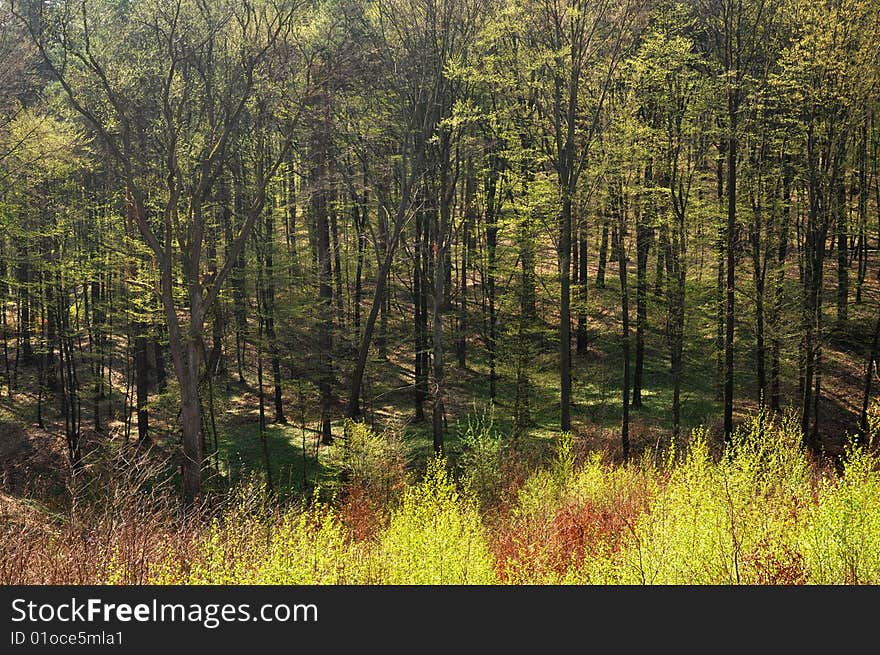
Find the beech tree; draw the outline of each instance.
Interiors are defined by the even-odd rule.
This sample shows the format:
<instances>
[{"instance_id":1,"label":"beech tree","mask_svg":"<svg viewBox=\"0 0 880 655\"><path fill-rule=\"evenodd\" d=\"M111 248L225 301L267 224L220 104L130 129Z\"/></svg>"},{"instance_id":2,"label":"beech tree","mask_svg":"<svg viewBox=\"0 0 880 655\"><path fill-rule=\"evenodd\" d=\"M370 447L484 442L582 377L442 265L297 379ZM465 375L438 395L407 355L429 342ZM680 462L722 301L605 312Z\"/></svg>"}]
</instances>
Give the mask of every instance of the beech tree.
<instances>
[{"instance_id":1,"label":"beech tree","mask_svg":"<svg viewBox=\"0 0 880 655\"><path fill-rule=\"evenodd\" d=\"M169 347L180 391L184 496L191 503L200 492L204 452L198 378L203 352L203 330L209 311L266 202L266 187L283 154L262 174L242 225L222 267L209 277L204 270L205 204L226 163L260 75L269 64L272 48L289 32L292 5L241 5L233 2L210 5L188 0L171 0L149 8L141 3L125 6L99 2L64 2L32 9L14 2L12 11L27 28L44 62L63 88L71 104L97 132L121 171L137 228L150 249L160 271L160 293L168 329ZM113 64L120 56L137 50L142 67L136 74ZM180 283L186 294L186 321L181 321L174 289ZM166 186L158 196L152 194L151 180L162 180Z\"/></svg>"}]
</instances>

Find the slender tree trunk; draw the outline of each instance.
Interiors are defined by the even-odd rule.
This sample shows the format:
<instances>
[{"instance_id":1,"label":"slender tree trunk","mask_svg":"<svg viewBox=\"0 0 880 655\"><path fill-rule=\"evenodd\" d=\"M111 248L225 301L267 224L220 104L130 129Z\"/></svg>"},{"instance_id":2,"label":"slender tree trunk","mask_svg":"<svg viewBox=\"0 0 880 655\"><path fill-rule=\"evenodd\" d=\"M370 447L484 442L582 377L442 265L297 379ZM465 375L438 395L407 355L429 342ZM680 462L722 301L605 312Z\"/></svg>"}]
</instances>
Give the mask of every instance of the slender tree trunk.
<instances>
[{"instance_id":1,"label":"slender tree trunk","mask_svg":"<svg viewBox=\"0 0 880 655\"><path fill-rule=\"evenodd\" d=\"M425 233L428 232L426 214L424 207L427 201L427 191L424 183L421 190L421 195L415 219L415 242L413 272L413 298L415 347L414 360L414 379L413 396L416 421L421 422L425 420L423 404L426 398L426 379L427 375L425 354L427 353L425 292L427 250Z\"/></svg>"},{"instance_id":2,"label":"slender tree trunk","mask_svg":"<svg viewBox=\"0 0 880 655\"><path fill-rule=\"evenodd\" d=\"M662 297L664 286L664 275L669 266L666 260L669 239L668 228L665 221L661 221L657 231L657 236L658 240L657 247L657 254L653 293L657 297ZM650 242L645 247L650 248Z\"/></svg>"},{"instance_id":3,"label":"slender tree trunk","mask_svg":"<svg viewBox=\"0 0 880 655\"><path fill-rule=\"evenodd\" d=\"M474 212L475 180L472 161L470 158L467 163L464 191L464 210L461 229L461 254L459 276L459 298L456 347L456 352L459 368L465 369L467 364L467 347L468 313L467 295L468 289L469 245L471 237L471 226L474 222Z\"/></svg>"},{"instance_id":4,"label":"slender tree trunk","mask_svg":"<svg viewBox=\"0 0 880 655\"><path fill-rule=\"evenodd\" d=\"M627 273L627 262L625 242L627 229L625 209L622 205L622 196L619 189L615 189L616 210L618 221L618 236L619 240L618 261L618 266L621 289L622 333L621 345L623 361L621 438L624 461L628 460L630 452L629 423L630 391L630 334L629 303Z\"/></svg>"},{"instance_id":5,"label":"slender tree trunk","mask_svg":"<svg viewBox=\"0 0 880 655\"><path fill-rule=\"evenodd\" d=\"M434 244L435 260L433 287L432 327L433 365L434 382L432 398L432 413L433 445L435 453L442 454L444 446L445 383L444 354L442 335L443 310L446 296L448 235L455 184L454 176L450 175L449 133L445 130L441 136L441 157L439 181L439 212L435 214Z\"/></svg>"},{"instance_id":6,"label":"slender tree trunk","mask_svg":"<svg viewBox=\"0 0 880 655\"><path fill-rule=\"evenodd\" d=\"M755 305L756 371L759 402L762 407L768 402L768 390L766 370L765 319L764 301L765 297L765 272L764 263L765 257L763 239L763 212L762 201L759 196L753 203L753 212L750 238L752 251L753 281L755 288Z\"/></svg>"},{"instance_id":7,"label":"slender tree trunk","mask_svg":"<svg viewBox=\"0 0 880 655\"><path fill-rule=\"evenodd\" d=\"M519 244L521 268L520 283L520 310L518 319L515 404L514 411L514 436L520 436L531 422L531 380L529 374L529 368L531 364L532 340L532 328L535 323L535 262L532 217L528 214L522 218L519 234Z\"/></svg>"},{"instance_id":8,"label":"slender tree trunk","mask_svg":"<svg viewBox=\"0 0 880 655\"><path fill-rule=\"evenodd\" d=\"M836 173L832 173L828 193L824 193L820 185L816 139L811 125L808 129L808 143L807 147L809 208L804 257L804 337L803 341L804 367L801 425L804 441L817 454L819 450L816 425L818 421L818 393L821 389L819 370L821 359L819 344L821 340L822 320L822 293L824 260L829 219L828 210L824 202L833 192ZM813 429L811 429L811 416L813 420Z\"/></svg>"},{"instance_id":9,"label":"slender tree trunk","mask_svg":"<svg viewBox=\"0 0 880 655\"><path fill-rule=\"evenodd\" d=\"M637 292L636 340L635 363L632 394L632 406L638 408L642 406L642 393L644 362L644 345L645 331L647 324L647 269L650 241L650 225L654 222L654 198L649 191L644 203L644 207L636 206ZM645 172L646 185L650 185L653 181L652 169L650 163Z\"/></svg>"},{"instance_id":10,"label":"slender tree trunk","mask_svg":"<svg viewBox=\"0 0 880 655\"><path fill-rule=\"evenodd\" d=\"M357 247L354 300L354 321L355 337L359 340L362 326L361 307L363 300L363 274L367 241L368 207L367 191L365 189L361 198L353 197L353 217L358 240Z\"/></svg>"},{"instance_id":11,"label":"slender tree trunk","mask_svg":"<svg viewBox=\"0 0 880 655\"><path fill-rule=\"evenodd\" d=\"M8 273L8 267L6 255L6 241L0 236L0 324L2 324L2 336L4 371L4 380L6 384L8 397L12 397L12 378L10 366L9 349L9 339L8 310L9 286L6 281Z\"/></svg>"},{"instance_id":12,"label":"slender tree trunk","mask_svg":"<svg viewBox=\"0 0 880 655\"><path fill-rule=\"evenodd\" d=\"M295 164L294 155L292 151L288 158L286 173L287 187L286 200L287 204L285 218L285 237L289 266L288 276L291 286L295 276L299 274L299 262L297 248L297 194L296 190L297 178L295 171Z\"/></svg>"},{"instance_id":13,"label":"slender tree trunk","mask_svg":"<svg viewBox=\"0 0 880 655\"><path fill-rule=\"evenodd\" d=\"M393 232L388 235L388 223L387 210L382 204L382 199L387 198L384 188L377 193L377 199L380 203L378 210L380 218L380 249L384 258L379 268L372 304L359 344L356 364L351 379L346 415L350 418L358 418L361 413L361 391L368 353L377 319L381 310L382 322L377 339L380 355L384 357L384 341L387 328L384 324L388 311L388 294L386 290L396 248L406 222L407 213L411 205L410 196L420 170L423 164L424 150L420 149L417 153L410 177L402 185L399 203L393 222Z\"/></svg>"},{"instance_id":14,"label":"slender tree trunk","mask_svg":"<svg viewBox=\"0 0 880 655\"><path fill-rule=\"evenodd\" d=\"M385 278L390 270L390 263L387 271L384 262L389 261L389 253L390 249L389 240L388 210L382 200L388 196L387 192L380 191L377 195L377 213L379 220L379 247L382 259L379 264L379 278L376 284L376 291L378 295L374 295L374 305L377 305L380 314L379 329L376 339L376 344L379 357L383 360L387 359L388 314L390 313L390 295L386 291ZM373 332L368 320L369 332ZM359 348L359 362L361 354Z\"/></svg>"},{"instance_id":15,"label":"slender tree trunk","mask_svg":"<svg viewBox=\"0 0 880 655\"><path fill-rule=\"evenodd\" d=\"M265 274L264 321L265 334L271 359L272 378L273 382L274 422L282 424L287 423L283 409L283 394L279 351L275 325L275 282L274 261L275 227L273 207L269 206L265 209L264 260Z\"/></svg>"},{"instance_id":16,"label":"slender tree trunk","mask_svg":"<svg viewBox=\"0 0 880 655\"><path fill-rule=\"evenodd\" d=\"M601 237L599 249L598 266L596 282L597 289L605 289L606 264L607 260L609 243L609 228L608 213L606 210L601 217Z\"/></svg>"},{"instance_id":17,"label":"slender tree trunk","mask_svg":"<svg viewBox=\"0 0 880 655\"><path fill-rule=\"evenodd\" d=\"M138 425L138 442L141 446L149 443L149 413L147 408L149 380L149 366L147 350L147 336L143 333L145 326L141 323L135 323L133 327L135 331L134 343L135 347L135 365L136 409Z\"/></svg>"},{"instance_id":18,"label":"slender tree trunk","mask_svg":"<svg viewBox=\"0 0 880 655\"><path fill-rule=\"evenodd\" d=\"M734 357L735 285L736 243L736 209L737 153L738 143L736 135L736 115L739 107L730 99L728 118L730 122L727 152L727 190L728 206L726 232L726 288L724 355L725 364L724 387L724 439L730 441L733 434Z\"/></svg>"},{"instance_id":19,"label":"slender tree trunk","mask_svg":"<svg viewBox=\"0 0 880 655\"><path fill-rule=\"evenodd\" d=\"M487 182L486 218L487 264L487 288L489 319L488 349L489 361L489 369L490 401L494 403L497 395L496 350L497 346L496 271L497 263L496 258L498 232L499 228L497 220L500 203L498 186L499 170L500 162L493 152L490 156L490 164Z\"/></svg>"},{"instance_id":20,"label":"slender tree trunk","mask_svg":"<svg viewBox=\"0 0 880 655\"><path fill-rule=\"evenodd\" d=\"M686 273L685 250L686 240L684 214L676 215L677 224L673 230L669 252L667 257L670 262L670 272L668 290L668 302L670 314L670 360L673 385L673 400L672 404L673 424L673 432L676 437L680 436L681 430L681 391L682 361L684 338L684 313Z\"/></svg>"},{"instance_id":21,"label":"slender tree trunk","mask_svg":"<svg viewBox=\"0 0 880 655\"><path fill-rule=\"evenodd\" d=\"M776 253L776 270L774 290L772 334L771 341L771 375L770 406L773 411L778 413L781 409L780 368L783 321L782 316L784 300L785 265L790 234L791 196L791 176L790 167L786 158L782 175L782 201L781 222Z\"/></svg>"},{"instance_id":22,"label":"slender tree trunk","mask_svg":"<svg viewBox=\"0 0 880 655\"><path fill-rule=\"evenodd\" d=\"M867 232L867 212L868 190L867 167L867 119L860 132L860 144L858 156L858 231L857 254L857 270L855 300L856 304L862 304L862 291L867 274L868 253Z\"/></svg>"},{"instance_id":23,"label":"slender tree trunk","mask_svg":"<svg viewBox=\"0 0 880 655\"><path fill-rule=\"evenodd\" d=\"M207 358L206 377L216 376L224 372L225 367L224 346L224 338L226 318L224 305L219 300L212 307L212 339L211 350ZM207 262L209 276L212 280L217 274L217 245L221 237L219 228L231 222L230 214L232 210L230 203L231 199L228 186L221 183L219 192L220 214L220 226L211 225L206 245Z\"/></svg>"},{"instance_id":24,"label":"slender tree trunk","mask_svg":"<svg viewBox=\"0 0 880 655\"><path fill-rule=\"evenodd\" d=\"M326 87L316 102L320 103L317 108L320 115L312 127L310 160L312 165L310 173L312 191L311 204L318 259L318 284L319 288L318 313L319 386L321 417L321 443L327 445L332 443L331 419L333 402L333 365L332 361L333 299L332 256L330 234L329 202L330 196L329 162L330 114L328 91Z\"/></svg>"},{"instance_id":25,"label":"slender tree trunk","mask_svg":"<svg viewBox=\"0 0 880 655\"><path fill-rule=\"evenodd\" d=\"M246 382L244 370L248 329L247 322L246 262L245 252L243 248L237 256L233 267L230 273L230 286L232 287L233 309L235 324L236 359L238 378L241 385ZM234 189L234 196L235 216L242 216L246 206L243 174L239 160L234 159L232 166ZM228 219L224 227L226 232L227 256L229 256L228 248L233 242L233 217L224 215ZM240 226L236 225L236 231Z\"/></svg>"},{"instance_id":26,"label":"slender tree trunk","mask_svg":"<svg viewBox=\"0 0 880 655\"><path fill-rule=\"evenodd\" d=\"M835 222L837 230L836 244L837 248L837 326L842 327L848 319L849 271L849 262L848 241L849 237L845 182L843 175L839 175L834 190L834 200Z\"/></svg>"},{"instance_id":27,"label":"slender tree trunk","mask_svg":"<svg viewBox=\"0 0 880 655\"><path fill-rule=\"evenodd\" d=\"M578 354L585 354L588 340L587 327L587 310L589 289L588 288L588 233L586 221L581 219L579 230L580 235L578 247L579 252L578 263L578 313L576 335L576 346Z\"/></svg>"},{"instance_id":28,"label":"slender tree trunk","mask_svg":"<svg viewBox=\"0 0 880 655\"><path fill-rule=\"evenodd\" d=\"M340 331L344 331L345 323L343 284L343 275L341 261L341 251L338 221L338 213L335 207L328 207L328 212L330 220L330 230L332 254L333 258L332 267L332 272L335 284L335 299L336 303L337 319L336 323ZM332 202L334 194L331 190L331 204L336 204Z\"/></svg>"},{"instance_id":29,"label":"slender tree trunk","mask_svg":"<svg viewBox=\"0 0 880 655\"><path fill-rule=\"evenodd\" d=\"M404 224L405 202L402 198L394 225L394 231L391 236L390 243L386 242L383 247L384 255L378 274L372 303L359 344L357 361L351 377L351 384L346 415L350 418L356 418L361 415L360 400L362 383L370 344L377 320L381 310L384 316L387 295L386 290L387 282L393 260L393 255ZM380 326L380 337L385 328Z\"/></svg>"},{"instance_id":30,"label":"slender tree trunk","mask_svg":"<svg viewBox=\"0 0 880 655\"><path fill-rule=\"evenodd\" d=\"M571 416L572 386L571 375L570 272L572 214L572 204L571 191L566 186L563 193L559 232L559 264L561 292L560 297L560 320L559 333L560 373L561 431L571 431Z\"/></svg>"}]
</instances>

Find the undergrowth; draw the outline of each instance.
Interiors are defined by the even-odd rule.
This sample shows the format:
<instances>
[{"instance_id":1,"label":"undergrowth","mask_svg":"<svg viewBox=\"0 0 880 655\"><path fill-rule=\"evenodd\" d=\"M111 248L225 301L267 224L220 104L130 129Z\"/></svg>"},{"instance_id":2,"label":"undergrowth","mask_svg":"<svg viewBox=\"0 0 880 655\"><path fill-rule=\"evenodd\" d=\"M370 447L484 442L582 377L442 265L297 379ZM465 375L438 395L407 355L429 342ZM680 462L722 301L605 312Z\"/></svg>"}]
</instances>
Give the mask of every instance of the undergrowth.
<instances>
[{"instance_id":1,"label":"undergrowth","mask_svg":"<svg viewBox=\"0 0 880 655\"><path fill-rule=\"evenodd\" d=\"M326 456L327 477L309 498L295 502L277 501L258 477L245 481L219 501L184 514L168 492L147 475L119 476L108 473L105 486L93 484L63 516L33 510L0 524L0 584L87 583L170 584L880 584L880 467L870 439L880 431L876 407L867 442L851 440L839 469L819 465L804 448L796 419L759 413L742 424L720 456L713 455L708 432L695 429L685 446L664 448L622 465L595 453L578 459L569 433L557 437L554 457L524 472L513 443L497 430L490 413L468 420L461 439L465 449L454 467L443 458L431 459L421 472L413 470L403 442L393 435L376 434L362 424L348 423L344 437Z\"/></svg>"}]
</instances>

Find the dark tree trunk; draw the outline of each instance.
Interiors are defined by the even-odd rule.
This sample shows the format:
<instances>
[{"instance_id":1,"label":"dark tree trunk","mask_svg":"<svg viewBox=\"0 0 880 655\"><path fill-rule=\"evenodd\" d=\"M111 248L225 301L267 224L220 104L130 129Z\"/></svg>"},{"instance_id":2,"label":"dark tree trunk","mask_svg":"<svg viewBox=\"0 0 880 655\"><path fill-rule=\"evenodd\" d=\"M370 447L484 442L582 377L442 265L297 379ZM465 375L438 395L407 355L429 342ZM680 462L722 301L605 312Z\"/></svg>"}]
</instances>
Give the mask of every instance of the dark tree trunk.
<instances>
[{"instance_id":1,"label":"dark tree trunk","mask_svg":"<svg viewBox=\"0 0 880 655\"><path fill-rule=\"evenodd\" d=\"M332 270L333 277L335 284L335 297L337 318L336 323L341 333L344 331L345 323L344 298L343 291L343 274L341 262L341 249L338 222L338 212L335 207L328 206L328 212L330 220L331 239L332 257L333 255ZM335 193L330 191L330 204L335 205L334 199Z\"/></svg>"},{"instance_id":2,"label":"dark tree trunk","mask_svg":"<svg viewBox=\"0 0 880 655\"><path fill-rule=\"evenodd\" d=\"M310 174L312 191L310 204L312 212L318 259L318 283L319 288L318 309L319 387L321 418L321 443L327 445L333 442L331 420L333 404L333 373L332 350L333 312L333 279L329 208L330 191L329 165L330 112L328 92L326 88L317 100L320 104L317 108L320 114L312 127L310 157L312 167Z\"/></svg>"},{"instance_id":3,"label":"dark tree trunk","mask_svg":"<svg viewBox=\"0 0 880 655\"><path fill-rule=\"evenodd\" d=\"M776 270L773 306L773 319L771 345L771 375L770 406L773 411L777 412L781 411L780 368L783 321L782 316L784 297L785 265L790 234L791 206L791 170L787 159L786 159L782 176L782 213L776 255Z\"/></svg>"},{"instance_id":4,"label":"dark tree trunk","mask_svg":"<svg viewBox=\"0 0 880 655\"><path fill-rule=\"evenodd\" d=\"M377 320L381 312L384 320L387 309L387 281L390 274L394 253L405 223L406 210L409 206L408 199L413 178L402 190L401 198L394 221L393 233L389 236L387 232L387 216L383 219L385 236L382 241L381 249L384 258L380 264L372 304L361 336L356 364L352 376L346 415L350 418L357 418L361 415L360 400L363 377L370 345ZM385 327L381 325L377 341L383 337ZM385 215L384 208L379 208L380 217ZM376 344L380 349L380 357L383 346L381 342Z\"/></svg>"},{"instance_id":5,"label":"dark tree trunk","mask_svg":"<svg viewBox=\"0 0 880 655\"><path fill-rule=\"evenodd\" d=\"M246 261L244 248L236 256L234 265L230 273L230 284L232 288L233 308L235 323L236 360L239 383L245 384L244 368L248 330L247 325ZM235 216L242 216L246 206L243 175L239 159L234 159L232 166L234 189L234 196ZM226 234L227 256L229 256L228 249L233 242L233 228L237 232L241 225L233 225L234 221L233 216L223 216L228 219L224 226Z\"/></svg>"},{"instance_id":6,"label":"dark tree trunk","mask_svg":"<svg viewBox=\"0 0 880 655\"><path fill-rule=\"evenodd\" d=\"M489 316L489 329L488 340L490 401L494 403L497 395L496 349L497 345L496 274L496 256L498 229L497 215L500 205L498 186L499 169L500 163L497 157L493 152L490 156L490 163L486 186L486 233L488 261L487 266L487 289Z\"/></svg>"},{"instance_id":7,"label":"dark tree trunk","mask_svg":"<svg viewBox=\"0 0 880 655\"><path fill-rule=\"evenodd\" d=\"M842 173L837 179L834 191L834 201L835 221L837 234L836 238L837 252L837 327L843 326L848 319L849 271L849 263L848 241L849 237L847 204L846 199L846 187Z\"/></svg>"},{"instance_id":8,"label":"dark tree trunk","mask_svg":"<svg viewBox=\"0 0 880 655\"><path fill-rule=\"evenodd\" d=\"M621 343L623 362L622 393L622 410L621 439L624 461L628 460L630 452L629 423L630 393L630 336L629 303L627 273L627 263L625 243L626 233L626 212L622 204L622 194L619 188L614 189L619 239L618 260L619 277L621 286L622 336Z\"/></svg>"},{"instance_id":9,"label":"dark tree trunk","mask_svg":"<svg viewBox=\"0 0 880 655\"><path fill-rule=\"evenodd\" d=\"M765 247L763 236L764 228L762 199L758 197L752 199L752 222L750 228L750 234L753 281L755 288L755 329L756 347L755 351L757 384L759 403L762 407L768 402L768 391L766 369L765 320L765 308L764 304L766 275L765 261L767 256L764 251Z\"/></svg>"},{"instance_id":10,"label":"dark tree trunk","mask_svg":"<svg viewBox=\"0 0 880 655\"><path fill-rule=\"evenodd\" d=\"M271 364L273 381L274 419L276 423L286 423L283 406L282 384L279 352L275 324L275 293L274 270L274 245L275 229L272 209L270 207L266 212L265 225L265 273L266 277L265 296L265 331L271 357Z\"/></svg>"},{"instance_id":11,"label":"dark tree trunk","mask_svg":"<svg viewBox=\"0 0 880 655\"><path fill-rule=\"evenodd\" d=\"M365 189L360 197L353 197L353 216L357 237L357 248L354 299L354 324L355 336L359 341L361 334L362 323L361 308L363 300L363 274L367 242L368 206L368 193ZM366 171L363 176L366 178Z\"/></svg>"},{"instance_id":12,"label":"dark tree trunk","mask_svg":"<svg viewBox=\"0 0 880 655\"><path fill-rule=\"evenodd\" d=\"M579 253L578 262L579 266L578 277L578 314L576 336L576 346L578 354L585 354L588 341L587 322L588 290L588 238L586 221L581 220L579 230L580 235L578 247Z\"/></svg>"},{"instance_id":13,"label":"dark tree trunk","mask_svg":"<svg viewBox=\"0 0 880 655\"><path fill-rule=\"evenodd\" d=\"M632 406L637 408L642 406L641 392L643 383L645 332L647 325L647 268L650 243L650 226L653 222L655 213L653 196L649 192L643 207L636 207L637 291L636 345L632 397ZM650 164L645 173L646 184L651 184L653 176Z\"/></svg>"},{"instance_id":14,"label":"dark tree trunk","mask_svg":"<svg viewBox=\"0 0 880 655\"><path fill-rule=\"evenodd\" d=\"M818 148L812 126L808 130L807 156L808 160L808 180L809 208L805 239L804 267L803 340L804 366L801 425L804 441L815 453L819 452L817 431L819 401L818 396L821 389L819 368L821 361L820 347L822 332L822 293L824 262L829 221L827 200L835 188L836 171L837 163L833 164L835 170L831 175L831 182L827 193L823 193L818 168ZM813 426L811 430L811 416Z\"/></svg>"},{"instance_id":15,"label":"dark tree trunk","mask_svg":"<svg viewBox=\"0 0 880 655\"><path fill-rule=\"evenodd\" d=\"M415 241L413 271L413 294L415 350L414 357L414 373L415 381L413 389L414 394L415 420L422 423L425 419L423 404L427 395L427 342L426 289L427 246L426 242L428 230L426 212L424 208L427 201L427 190L423 184L421 191L421 195L415 219Z\"/></svg>"},{"instance_id":16,"label":"dark tree trunk","mask_svg":"<svg viewBox=\"0 0 880 655\"><path fill-rule=\"evenodd\" d=\"M132 326L135 333L134 342L135 346L136 408L138 424L138 443L142 445L149 443L149 416L147 407L149 384L149 365L147 347L146 326L141 323L136 323Z\"/></svg>"},{"instance_id":17,"label":"dark tree trunk","mask_svg":"<svg viewBox=\"0 0 880 655\"><path fill-rule=\"evenodd\" d=\"M474 211L475 181L472 161L468 159L466 177L464 187L464 210L461 229L461 254L459 274L459 298L456 347L456 354L459 368L466 368L467 358L468 306L467 302L469 257L469 244L471 237L471 227L474 222Z\"/></svg>"},{"instance_id":18,"label":"dark tree trunk","mask_svg":"<svg viewBox=\"0 0 880 655\"><path fill-rule=\"evenodd\" d=\"M440 141L441 155L439 175L439 211L434 214L435 221L433 250L435 257L433 288L432 327L433 371L432 418L433 447L436 454L442 454L444 447L445 383L445 369L442 325L446 298L448 263L447 257L449 228L456 181L450 170L450 133L445 129L441 135Z\"/></svg>"},{"instance_id":19,"label":"dark tree trunk","mask_svg":"<svg viewBox=\"0 0 880 655\"><path fill-rule=\"evenodd\" d=\"M377 305L380 313L379 328L376 339L378 354L381 359L387 359L387 331L388 315L390 311L390 295L386 290L385 279L390 269L386 270L384 262L389 261L389 254L390 250L389 241L388 210L382 199L387 197L387 192L380 191L377 195L377 212L379 220L379 246L381 257L379 275L376 285L376 294L374 298L374 305ZM373 326L369 326L370 332Z\"/></svg>"},{"instance_id":20,"label":"dark tree trunk","mask_svg":"<svg viewBox=\"0 0 880 655\"><path fill-rule=\"evenodd\" d=\"M514 436L520 436L531 422L531 382L529 374L529 368L531 364L532 338L532 328L536 321L535 310L535 260L531 218L527 216L522 219L519 235L519 244L521 268L520 285L520 300L517 341L516 382L514 414Z\"/></svg>"},{"instance_id":21,"label":"dark tree trunk","mask_svg":"<svg viewBox=\"0 0 880 655\"><path fill-rule=\"evenodd\" d=\"M658 242L657 245L657 254L653 293L657 297L662 297L664 290L664 276L669 264L665 261L667 252L669 239L668 228L665 221L661 221L657 231Z\"/></svg>"},{"instance_id":22,"label":"dark tree trunk","mask_svg":"<svg viewBox=\"0 0 880 655\"><path fill-rule=\"evenodd\" d=\"M598 268L596 282L597 289L605 289L605 284L606 266L608 254L609 240L609 229L608 212L604 211L601 217L601 239L599 249Z\"/></svg>"},{"instance_id":23,"label":"dark tree trunk","mask_svg":"<svg viewBox=\"0 0 880 655\"><path fill-rule=\"evenodd\" d=\"M727 195L728 199L726 233L726 289L724 355L724 439L729 442L733 437L734 361L735 279L736 249L736 209L737 157L736 116L738 108L733 100L729 98L729 109L730 131L727 148Z\"/></svg>"},{"instance_id":24,"label":"dark tree trunk","mask_svg":"<svg viewBox=\"0 0 880 655\"><path fill-rule=\"evenodd\" d=\"M295 165L294 156L292 151L288 158L286 174L286 192L285 235L285 240L289 265L288 277L291 285L295 276L299 274L299 262L297 248L297 194L296 190L297 178L295 171Z\"/></svg>"},{"instance_id":25,"label":"dark tree trunk","mask_svg":"<svg viewBox=\"0 0 880 655\"><path fill-rule=\"evenodd\" d=\"M563 202L560 220L560 252L561 256L560 271L561 294L560 299L560 326L559 331L561 403L561 431L569 431L571 427L571 404L572 398L570 324L570 287L569 268L571 229L571 209L572 201L570 195L566 193Z\"/></svg>"}]
</instances>

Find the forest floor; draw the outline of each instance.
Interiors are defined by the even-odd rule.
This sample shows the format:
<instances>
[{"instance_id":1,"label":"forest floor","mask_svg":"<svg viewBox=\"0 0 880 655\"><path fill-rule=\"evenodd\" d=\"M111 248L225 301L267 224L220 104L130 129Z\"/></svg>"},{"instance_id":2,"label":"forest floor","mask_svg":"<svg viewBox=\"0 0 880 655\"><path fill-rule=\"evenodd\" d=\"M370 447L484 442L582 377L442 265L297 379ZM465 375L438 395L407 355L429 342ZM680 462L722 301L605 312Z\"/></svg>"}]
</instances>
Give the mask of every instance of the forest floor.
<instances>
[{"instance_id":1,"label":"forest floor","mask_svg":"<svg viewBox=\"0 0 880 655\"><path fill-rule=\"evenodd\" d=\"M604 290L595 288L595 267L590 272L587 350L573 356L573 434L578 451L600 451L615 459L620 458L621 374L619 288L616 267L609 264ZM42 401L43 428L37 423L37 395L33 390L34 372L23 366L15 394L0 393L0 492L5 493L0 515L12 498L38 498L49 504L61 497L69 481L64 426L53 398ZM837 459L856 426L862 398L869 336L880 308L880 285L875 275L880 263L874 255L859 305L850 302L848 322L834 327L834 275L826 274L826 314L829 326L823 349L820 441L826 455ZM295 371L308 370L309 354L292 352L285 358L284 406L287 423L272 423L271 389L265 381L269 465L276 486L297 493L313 488L322 475L315 385L296 379ZM694 272L688 280L682 401L683 439L694 427L705 426L720 442L722 407L716 395L714 270L708 264L702 273ZM424 407L428 422L416 422L413 398L412 349L409 325L394 325L387 359L372 358L368 364L364 392L365 420L376 429L396 431L407 445L413 462L423 462L432 449L429 402ZM226 484L267 468L259 424L259 395L253 371L247 370L244 384L227 375L213 383L215 431L208 431L207 448L214 477ZM649 292L641 408L631 411L631 440L635 454L667 445L671 437L671 380L663 326L664 300ZM447 324L447 452L454 460L461 452L460 438L471 419L489 409L489 371L479 305L472 303L467 365L459 369L453 353L453 311ZM539 457L553 448L559 417L559 376L552 288L539 291L538 312L543 318L531 367L530 426L519 443ZM753 314L748 282L739 289L735 371L735 421L740 422L759 410L755 376ZM96 433L85 408L82 427L85 461L106 450L107 434L119 453L134 448L137 416L121 416L124 381L119 381L112 420L104 419L103 433ZM177 454L175 391L173 383L150 400L151 435L157 460L173 462ZM506 326L501 298L496 404L491 412L499 434L511 435L516 388L512 357L505 349ZM794 407L797 390L797 346L792 325L782 337L782 407ZM343 434L344 397L339 398L333 426L335 435ZM346 362L337 362L338 392L344 394ZM635 318L635 288L630 293L631 323ZM653 269L647 279L653 288Z\"/></svg>"}]
</instances>

